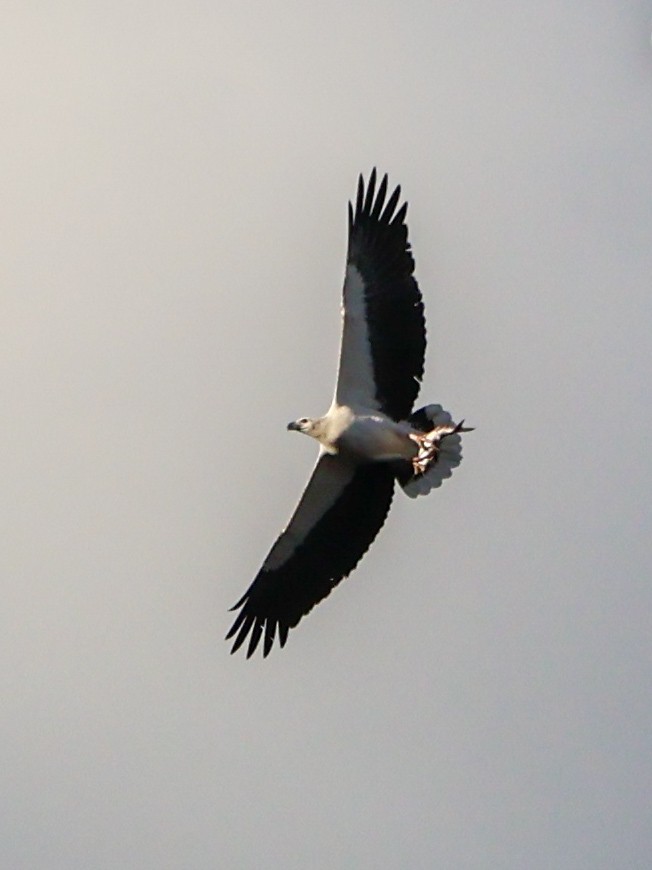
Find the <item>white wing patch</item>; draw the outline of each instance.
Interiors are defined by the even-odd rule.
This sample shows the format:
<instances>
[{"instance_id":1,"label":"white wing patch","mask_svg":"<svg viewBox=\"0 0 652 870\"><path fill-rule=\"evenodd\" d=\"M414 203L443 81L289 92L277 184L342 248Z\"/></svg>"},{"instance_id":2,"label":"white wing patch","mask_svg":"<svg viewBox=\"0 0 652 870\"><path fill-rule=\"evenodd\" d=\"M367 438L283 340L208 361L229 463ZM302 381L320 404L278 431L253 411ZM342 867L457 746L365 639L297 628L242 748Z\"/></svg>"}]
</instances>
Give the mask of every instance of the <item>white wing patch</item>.
<instances>
[{"instance_id":1,"label":"white wing patch","mask_svg":"<svg viewBox=\"0 0 652 870\"><path fill-rule=\"evenodd\" d=\"M333 506L354 476L355 467L340 458L325 453L321 453L311 477L297 506L287 526L281 534L272 548L263 565L263 569L269 571L276 570L288 560L329 509Z\"/></svg>"},{"instance_id":2,"label":"white wing patch","mask_svg":"<svg viewBox=\"0 0 652 870\"><path fill-rule=\"evenodd\" d=\"M344 283L342 313L343 317L339 364L335 400L338 404L375 410L380 410L380 404L377 399L371 345L367 320L364 296L365 285L362 275L354 265L348 263Z\"/></svg>"}]
</instances>

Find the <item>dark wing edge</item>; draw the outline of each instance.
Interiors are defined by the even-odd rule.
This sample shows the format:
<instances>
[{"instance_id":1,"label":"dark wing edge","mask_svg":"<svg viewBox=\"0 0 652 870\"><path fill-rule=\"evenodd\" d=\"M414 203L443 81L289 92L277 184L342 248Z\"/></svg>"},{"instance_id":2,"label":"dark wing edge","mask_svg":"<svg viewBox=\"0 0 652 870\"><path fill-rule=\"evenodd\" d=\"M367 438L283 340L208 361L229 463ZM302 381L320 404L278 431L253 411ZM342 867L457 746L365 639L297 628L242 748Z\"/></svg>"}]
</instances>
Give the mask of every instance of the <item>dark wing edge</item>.
<instances>
[{"instance_id":1,"label":"dark wing edge","mask_svg":"<svg viewBox=\"0 0 652 870\"><path fill-rule=\"evenodd\" d=\"M263 657L268 656L277 635L281 648L285 645L289 631L344 578L354 569L377 535L389 511L394 491L394 473L387 463L359 465L339 496L315 523L285 562L270 570L262 567L248 590L231 610L241 609L226 637L227 641L236 636L230 653L235 653L249 636L247 658L251 657L263 637ZM334 456L323 456L319 462L339 462ZM292 521L279 539L291 528Z\"/></svg>"},{"instance_id":2,"label":"dark wing edge","mask_svg":"<svg viewBox=\"0 0 652 870\"><path fill-rule=\"evenodd\" d=\"M388 177L384 175L376 192L376 171L374 167L365 188L363 176L359 176L355 208L349 203L349 236L347 262L359 271L365 286L364 292L377 395L382 410L395 420L407 419L418 394L423 373L426 344L424 308L420 291L413 275L414 263L405 222L407 207L405 202L397 209L402 189L398 185L387 201Z\"/></svg>"}]
</instances>

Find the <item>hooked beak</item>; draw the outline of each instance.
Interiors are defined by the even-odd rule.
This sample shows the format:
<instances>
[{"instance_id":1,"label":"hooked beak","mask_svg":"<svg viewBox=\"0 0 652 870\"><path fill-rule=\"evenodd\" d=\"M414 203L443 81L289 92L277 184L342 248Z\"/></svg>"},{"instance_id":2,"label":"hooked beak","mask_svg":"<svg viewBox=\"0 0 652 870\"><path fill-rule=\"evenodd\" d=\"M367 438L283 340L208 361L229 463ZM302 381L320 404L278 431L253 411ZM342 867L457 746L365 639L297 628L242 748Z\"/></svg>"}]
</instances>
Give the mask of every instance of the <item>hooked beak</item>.
<instances>
[{"instance_id":1,"label":"hooked beak","mask_svg":"<svg viewBox=\"0 0 652 870\"><path fill-rule=\"evenodd\" d=\"M287 424L287 430L290 431L300 431L300 427L296 421L293 421Z\"/></svg>"}]
</instances>

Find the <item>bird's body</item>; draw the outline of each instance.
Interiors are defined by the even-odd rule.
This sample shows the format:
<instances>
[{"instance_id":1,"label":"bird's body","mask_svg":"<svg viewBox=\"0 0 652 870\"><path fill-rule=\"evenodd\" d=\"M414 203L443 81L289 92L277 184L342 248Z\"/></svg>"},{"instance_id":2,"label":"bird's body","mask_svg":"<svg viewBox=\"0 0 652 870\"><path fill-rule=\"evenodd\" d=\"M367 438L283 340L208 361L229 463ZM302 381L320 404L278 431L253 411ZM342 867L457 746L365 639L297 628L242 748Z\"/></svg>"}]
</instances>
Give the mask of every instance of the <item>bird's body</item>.
<instances>
[{"instance_id":1,"label":"bird's body","mask_svg":"<svg viewBox=\"0 0 652 870\"><path fill-rule=\"evenodd\" d=\"M412 274L414 266L405 225L406 203L396 211L400 194L398 186L386 202L387 176L383 178L376 193L376 170L372 172L366 189L360 176L355 211L349 205L349 246L342 307L343 323L338 374L334 399L326 415L318 418L301 418L287 426L317 439L321 449L312 476L290 521L274 545L253 583L233 609L241 608L226 638L235 637L232 653L249 637L247 656L251 656L264 635L263 654L267 656L277 636L282 647L289 631L356 566L377 534L389 510L396 480L410 497L425 494L441 483L461 461L461 433L467 430L438 405L430 405L411 413L422 375L425 350L425 325L421 295Z\"/></svg>"},{"instance_id":2,"label":"bird's body","mask_svg":"<svg viewBox=\"0 0 652 870\"><path fill-rule=\"evenodd\" d=\"M363 408L356 413L347 408L351 415L350 425L340 436L336 443L340 453L360 462L373 461L411 460L417 455L418 447L415 441L410 437L412 430L408 423L402 421L396 422L379 412L373 413Z\"/></svg>"},{"instance_id":3,"label":"bird's body","mask_svg":"<svg viewBox=\"0 0 652 870\"><path fill-rule=\"evenodd\" d=\"M315 438L326 452L347 458L354 462L398 460L402 459L411 460L416 456L418 448L415 442L410 438L411 428L406 422L396 422L381 412L366 408L357 408L346 405L333 404L325 416L311 421L311 429L306 433Z\"/></svg>"}]
</instances>

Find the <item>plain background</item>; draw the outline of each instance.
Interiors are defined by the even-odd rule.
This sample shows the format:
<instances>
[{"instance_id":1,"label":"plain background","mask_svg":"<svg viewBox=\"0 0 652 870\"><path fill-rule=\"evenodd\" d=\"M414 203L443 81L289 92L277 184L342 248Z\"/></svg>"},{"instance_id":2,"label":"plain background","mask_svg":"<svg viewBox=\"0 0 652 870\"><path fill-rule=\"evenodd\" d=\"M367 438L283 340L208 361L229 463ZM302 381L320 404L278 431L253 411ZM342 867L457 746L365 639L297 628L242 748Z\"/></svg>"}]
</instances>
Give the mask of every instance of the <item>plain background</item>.
<instances>
[{"instance_id":1,"label":"plain background","mask_svg":"<svg viewBox=\"0 0 652 870\"><path fill-rule=\"evenodd\" d=\"M1 731L0 864L13 870L208 868L409 868L465 870L646 870L652 865L652 691L650 496L652 253L652 3L617 0L415 0L387 2L27 2L5 2L1 16L2 190L0 353L2 357ZM465 461L442 489L415 503L398 494L386 527L357 570L266 661L227 654L228 607L244 592L297 499L314 461L314 444L284 430L288 420L327 409L334 381L348 200L373 164L403 186L430 334L422 401L438 401L478 429L465 439Z\"/></svg>"}]
</instances>

